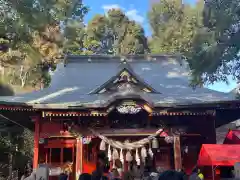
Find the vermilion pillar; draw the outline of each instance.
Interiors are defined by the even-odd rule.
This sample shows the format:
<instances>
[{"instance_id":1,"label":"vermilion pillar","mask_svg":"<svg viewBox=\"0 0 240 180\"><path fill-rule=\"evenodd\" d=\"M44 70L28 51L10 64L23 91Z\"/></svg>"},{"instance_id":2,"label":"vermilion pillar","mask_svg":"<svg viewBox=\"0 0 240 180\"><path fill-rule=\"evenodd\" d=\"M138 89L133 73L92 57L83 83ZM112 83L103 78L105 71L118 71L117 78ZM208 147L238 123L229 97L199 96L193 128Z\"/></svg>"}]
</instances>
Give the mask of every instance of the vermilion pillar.
<instances>
[{"instance_id":1,"label":"vermilion pillar","mask_svg":"<svg viewBox=\"0 0 240 180\"><path fill-rule=\"evenodd\" d=\"M181 152L180 137L181 136L174 136L174 158L175 170L177 170L177 171L182 169L182 165Z\"/></svg>"},{"instance_id":2,"label":"vermilion pillar","mask_svg":"<svg viewBox=\"0 0 240 180\"><path fill-rule=\"evenodd\" d=\"M39 146L40 130L40 121L39 117L36 117L32 118L35 124L34 137L34 152L33 165L33 169L36 170L38 166L39 152Z\"/></svg>"},{"instance_id":3,"label":"vermilion pillar","mask_svg":"<svg viewBox=\"0 0 240 180\"><path fill-rule=\"evenodd\" d=\"M76 179L78 179L80 175L83 171L83 143L82 139L84 138L80 137L82 138L77 138L76 143Z\"/></svg>"}]
</instances>

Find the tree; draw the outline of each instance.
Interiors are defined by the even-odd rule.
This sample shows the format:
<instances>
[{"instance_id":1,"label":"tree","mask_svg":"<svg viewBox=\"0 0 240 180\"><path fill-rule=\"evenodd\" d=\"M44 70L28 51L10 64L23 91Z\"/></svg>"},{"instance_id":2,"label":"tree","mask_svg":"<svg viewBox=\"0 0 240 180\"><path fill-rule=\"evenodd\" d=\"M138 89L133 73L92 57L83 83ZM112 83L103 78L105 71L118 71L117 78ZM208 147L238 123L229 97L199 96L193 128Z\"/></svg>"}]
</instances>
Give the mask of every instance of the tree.
<instances>
[{"instance_id":1,"label":"tree","mask_svg":"<svg viewBox=\"0 0 240 180\"><path fill-rule=\"evenodd\" d=\"M193 37L194 37L199 26L199 21L201 20L201 16L199 17L201 10L200 2L196 7L192 7L187 5L183 5L181 0L163 0L158 3L154 4L150 11L148 15L150 24L153 32L152 38L150 42L151 53L180 53L184 54L190 51L192 47L193 41Z\"/></svg>"},{"instance_id":2,"label":"tree","mask_svg":"<svg viewBox=\"0 0 240 180\"><path fill-rule=\"evenodd\" d=\"M240 65L239 60L240 38L240 30L239 26L240 18L240 13L239 0L233 1L221 0L210 0L205 3L204 7L203 16L203 25L199 31L198 35L194 38L194 44L192 56L188 58L193 73L193 77L197 80L197 83L202 82L207 82L211 83L219 80L227 82L227 76L231 75L238 80L240 76L240 72L239 67Z\"/></svg>"},{"instance_id":3,"label":"tree","mask_svg":"<svg viewBox=\"0 0 240 180\"><path fill-rule=\"evenodd\" d=\"M21 171L22 171L26 170L24 168L27 162L27 161L32 160L33 152L33 133L28 130L17 127L8 128L7 130L3 130L3 127L1 127L2 131L1 130L0 141L0 149L2 153L1 160L1 172L4 176L8 174L10 176L15 168Z\"/></svg>"},{"instance_id":4,"label":"tree","mask_svg":"<svg viewBox=\"0 0 240 180\"><path fill-rule=\"evenodd\" d=\"M83 39L84 39L86 34L85 29L85 27L83 23L75 20L69 20L64 30L64 37L66 38L64 44L64 48L63 52L67 54L69 54L68 53L77 55L82 54L84 45L83 43Z\"/></svg>"},{"instance_id":5,"label":"tree","mask_svg":"<svg viewBox=\"0 0 240 180\"><path fill-rule=\"evenodd\" d=\"M148 48L147 39L145 36L143 28L135 22L130 20L120 9L112 9L107 12L107 15L100 15L98 14L88 23L86 31L86 35L84 39L85 46L83 47L89 52L100 54L143 54L148 52Z\"/></svg>"},{"instance_id":6,"label":"tree","mask_svg":"<svg viewBox=\"0 0 240 180\"><path fill-rule=\"evenodd\" d=\"M43 74L40 76L35 76L37 79L33 82L40 82L39 85L43 87L50 83L43 84L49 81L48 70L57 63L59 58L63 55L63 48L65 40L63 30L68 27L69 21L74 19L81 21L87 10L87 9L80 1L76 0L67 1L63 0L57 1L54 0L46 1L26 0L12 1L1 0L1 4L0 9L4 10L1 15L3 20L1 22L0 31L2 39L1 47L8 47L6 48L2 48L0 55L7 60L1 62L1 66L5 68L7 67L21 69L18 73L13 72L12 76L17 78L22 86L26 85L26 80L31 76L38 71L38 75ZM9 67L11 60L18 60L13 63L14 67ZM63 29L59 28L62 24ZM8 38L9 34L11 38ZM14 56L12 55L14 51ZM17 56L15 55L17 51Z\"/></svg>"},{"instance_id":7,"label":"tree","mask_svg":"<svg viewBox=\"0 0 240 180\"><path fill-rule=\"evenodd\" d=\"M185 59L189 64L191 71L192 78L190 84L194 87L198 85L201 86L205 83L213 82L219 80L206 75L207 70L213 69L213 64L209 62L213 60L207 52L207 55L205 50L209 45L214 43L213 32L209 31L206 27L204 23L204 11L206 11L206 5L203 0L198 1L195 7L184 4L183 5L181 0L162 0L162 1L154 5L149 13L149 18L150 22L153 32L153 36L150 42L151 53L180 53ZM206 54L206 59L203 59L203 54ZM224 78L220 78L221 80Z\"/></svg>"}]
</instances>

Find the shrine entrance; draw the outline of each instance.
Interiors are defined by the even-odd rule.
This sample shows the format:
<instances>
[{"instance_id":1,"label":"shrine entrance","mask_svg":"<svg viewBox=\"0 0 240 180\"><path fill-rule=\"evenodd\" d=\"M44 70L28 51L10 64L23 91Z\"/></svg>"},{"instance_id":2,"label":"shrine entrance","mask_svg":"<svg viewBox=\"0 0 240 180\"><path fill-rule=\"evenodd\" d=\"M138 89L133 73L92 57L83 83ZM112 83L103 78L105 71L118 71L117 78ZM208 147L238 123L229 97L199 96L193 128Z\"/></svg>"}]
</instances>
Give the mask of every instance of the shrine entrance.
<instances>
[{"instance_id":1,"label":"shrine entrance","mask_svg":"<svg viewBox=\"0 0 240 180\"><path fill-rule=\"evenodd\" d=\"M85 161L84 162L84 172L89 172L93 170L94 162L96 162L96 155L98 151L104 151L110 162L111 168L123 169L122 171L132 170L137 175L141 174L145 171L153 172L157 169L174 169L173 146L172 142L166 142L165 137L167 134L163 132L162 126L151 125L151 107L144 102L124 101L109 107L108 111L107 122L104 127L97 129L95 135L99 133L107 139L104 140L98 137L93 138L89 144L84 145L84 150L86 154L84 154ZM137 146L135 147L131 147L132 142L136 142ZM118 142L123 143L118 147L116 147ZM113 144L106 143L109 139Z\"/></svg>"}]
</instances>

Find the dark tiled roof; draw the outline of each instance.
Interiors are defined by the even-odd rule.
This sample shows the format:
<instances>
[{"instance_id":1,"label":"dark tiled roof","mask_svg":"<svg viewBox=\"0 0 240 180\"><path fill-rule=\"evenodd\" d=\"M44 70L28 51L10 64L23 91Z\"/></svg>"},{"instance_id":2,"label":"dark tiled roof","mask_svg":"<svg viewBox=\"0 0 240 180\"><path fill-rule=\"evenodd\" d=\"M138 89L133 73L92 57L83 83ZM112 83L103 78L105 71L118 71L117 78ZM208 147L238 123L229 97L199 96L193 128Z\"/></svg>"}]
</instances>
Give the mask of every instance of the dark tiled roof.
<instances>
[{"instance_id":1,"label":"dark tiled roof","mask_svg":"<svg viewBox=\"0 0 240 180\"><path fill-rule=\"evenodd\" d=\"M107 98L101 95L89 94L90 92L103 84L118 73L121 69L121 62L120 58L110 59L112 58L96 58L90 61L88 56L86 57L82 56L80 57L69 58L65 67L63 63L58 65L56 71L53 73L52 80L50 87L42 90L17 96L1 98L1 101L36 103L48 103L52 104L65 103L69 105L95 104L104 103ZM231 93L223 93L207 89L208 88L198 88L194 90L189 86L189 72L186 64L182 66L177 58L178 57L158 56L156 59L148 60L142 57L135 60L131 58L128 62L134 72L149 85L162 94L145 94L148 99L152 100L154 104L164 104L168 103L172 104L199 103L203 103L217 101L223 101L234 100L235 98Z\"/></svg>"}]
</instances>

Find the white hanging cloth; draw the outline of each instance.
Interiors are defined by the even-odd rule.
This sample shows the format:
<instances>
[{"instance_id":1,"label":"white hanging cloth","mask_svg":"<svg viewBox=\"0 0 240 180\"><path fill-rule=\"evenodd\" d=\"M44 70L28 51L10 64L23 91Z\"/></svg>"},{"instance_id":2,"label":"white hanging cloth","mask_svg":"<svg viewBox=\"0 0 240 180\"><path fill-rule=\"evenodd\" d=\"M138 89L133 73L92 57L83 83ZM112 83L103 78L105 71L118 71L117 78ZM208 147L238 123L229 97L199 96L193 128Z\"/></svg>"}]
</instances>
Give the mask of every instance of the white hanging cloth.
<instances>
[{"instance_id":1,"label":"white hanging cloth","mask_svg":"<svg viewBox=\"0 0 240 180\"><path fill-rule=\"evenodd\" d=\"M108 145L108 160L111 161L112 161L112 158L111 147L112 146Z\"/></svg>"},{"instance_id":2,"label":"white hanging cloth","mask_svg":"<svg viewBox=\"0 0 240 180\"><path fill-rule=\"evenodd\" d=\"M138 153L138 147L136 150L135 159L138 166L140 166L141 161Z\"/></svg>"},{"instance_id":3,"label":"white hanging cloth","mask_svg":"<svg viewBox=\"0 0 240 180\"><path fill-rule=\"evenodd\" d=\"M130 151L127 151L126 156L126 160L127 162L131 162L133 159L133 158Z\"/></svg>"},{"instance_id":4,"label":"white hanging cloth","mask_svg":"<svg viewBox=\"0 0 240 180\"><path fill-rule=\"evenodd\" d=\"M123 150L121 148L120 153L120 158L119 158L122 164L122 169L124 169L124 161Z\"/></svg>"},{"instance_id":5,"label":"white hanging cloth","mask_svg":"<svg viewBox=\"0 0 240 180\"><path fill-rule=\"evenodd\" d=\"M117 149L114 148L113 150L113 154L112 157L114 160L119 159L119 155Z\"/></svg>"},{"instance_id":6,"label":"white hanging cloth","mask_svg":"<svg viewBox=\"0 0 240 180\"><path fill-rule=\"evenodd\" d=\"M104 140L102 140L100 144L100 147L98 148L102 151L105 151L106 149L106 144Z\"/></svg>"},{"instance_id":7,"label":"white hanging cloth","mask_svg":"<svg viewBox=\"0 0 240 180\"><path fill-rule=\"evenodd\" d=\"M145 161L146 156L147 158L147 151L145 147L142 147L141 152L141 158L144 163Z\"/></svg>"},{"instance_id":8,"label":"white hanging cloth","mask_svg":"<svg viewBox=\"0 0 240 180\"><path fill-rule=\"evenodd\" d=\"M112 160L113 164L112 168L115 169L116 169L115 159Z\"/></svg>"},{"instance_id":9,"label":"white hanging cloth","mask_svg":"<svg viewBox=\"0 0 240 180\"><path fill-rule=\"evenodd\" d=\"M149 148L148 151L149 156L152 158L153 158L153 154L154 155L151 148Z\"/></svg>"},{"instance_id":10,"label":"white hanging cloth","mask_svg":"<svg viewBox=\"0 0 240 180\"><path fill-rule=\"evenodd\" d=\"M151 148L151 144L152 146L153 144L152 145L150 141L149 146L148 153L151 158L153 158L153 153ZM154 141L154 140L153 139L153 141ZM153 142L152 141L152 143L153 143Z\"/></svg>"}]
</instances>

